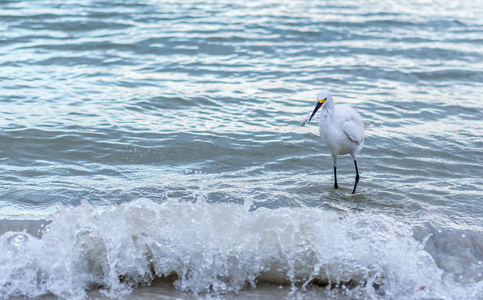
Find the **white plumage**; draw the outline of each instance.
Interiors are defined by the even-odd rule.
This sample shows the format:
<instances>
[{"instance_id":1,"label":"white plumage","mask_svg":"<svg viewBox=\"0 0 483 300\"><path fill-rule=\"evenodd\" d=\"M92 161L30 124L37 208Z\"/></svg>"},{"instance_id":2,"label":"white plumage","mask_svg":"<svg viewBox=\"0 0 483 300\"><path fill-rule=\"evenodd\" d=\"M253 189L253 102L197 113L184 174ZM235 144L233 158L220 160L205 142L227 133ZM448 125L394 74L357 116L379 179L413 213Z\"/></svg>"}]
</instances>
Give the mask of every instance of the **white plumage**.
<instances>
[{"instance_id":1,"label":"white plumage","mask_svg":"<svg viewBox=\"0 0 483 300\"><path fill-rule=\"evenodd\" d=\"M365 134L365 130L371 125L368 123L364 123L359 114L351 107L345 104L335 105L330 91L323 90L317 94L317 103L313 113L302 121L301 126L303 126L310 121L320 107L322 107L319 126L320 135L324 143L331 152L334 169L334 187L338 189L336 169L337 161L337 156L340 155L350 154L354 161L356 172L356 177L353 192L354 195L359 179L359 174L356 161L356 158L364 146Z\"/></svg>"}]
</instances>

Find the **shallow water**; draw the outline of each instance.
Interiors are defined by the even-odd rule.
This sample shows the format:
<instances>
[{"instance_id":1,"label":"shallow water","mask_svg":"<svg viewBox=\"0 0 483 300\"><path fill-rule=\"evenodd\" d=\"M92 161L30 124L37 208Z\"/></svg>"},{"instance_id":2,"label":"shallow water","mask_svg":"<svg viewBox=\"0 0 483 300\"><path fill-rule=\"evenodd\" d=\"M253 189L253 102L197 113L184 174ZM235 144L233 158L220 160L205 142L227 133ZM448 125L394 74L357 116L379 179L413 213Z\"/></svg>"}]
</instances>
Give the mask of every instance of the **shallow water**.
<instances>
[{"instance_id":1,"label":"shallow water","mask_svg":"<svg viewBox=\"0 0 483 300\"><path fill-rule=\"evenodd\" d=\"M160 299L198 296L298 298L398 298L474 299L483 297L483 170L483 106L480 98L483 85L483 5L477 2L361 1L324 2L302 1L247 1L243 4L220 1L142 1L135 3L120 1L3 1L0 6L0 165L0 297L27 296L82 298L158 295ZM300 128L300 121L313 110L318 90L332 90L335 102L351 104L372 126L366 133L365 147L357 161L361 177L356 195L351 194L355 174L350 156L338 157L339 190L334 190L331 157L318 136L317 119Z\"/></svg>"}]
</instances>

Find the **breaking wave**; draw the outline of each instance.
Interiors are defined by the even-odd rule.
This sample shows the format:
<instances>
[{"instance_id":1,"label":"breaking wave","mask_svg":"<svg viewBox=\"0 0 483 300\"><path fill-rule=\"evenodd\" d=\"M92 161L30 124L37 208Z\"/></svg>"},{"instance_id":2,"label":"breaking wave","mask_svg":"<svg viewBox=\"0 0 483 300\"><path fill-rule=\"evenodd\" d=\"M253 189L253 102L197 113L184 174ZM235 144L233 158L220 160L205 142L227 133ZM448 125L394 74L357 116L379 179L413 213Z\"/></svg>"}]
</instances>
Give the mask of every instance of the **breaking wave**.
<instances>
[{"instance_id":1,"label":"breaking wave","mask_svg":"<svg viewBox=\"0 0 483 300\"><path fill-rule=\"evenodd\" d=\"M325 286L352 297L377 298L451 297L476 298L482 296L483 284L477 273L471 282L459 282L438 266L431 254L424 249L430 234L420 241L415 239L413 227L386 215L361 212L344 214L313 208L250 209L250 205L216 204L200 200L193 202L182 202L172 199L159 204L147 199L141 199L133 202L100 210L86 202L78 207L62 207L45 222L36 221L34 227L40 230L7 231L0 236L0 297L20 296L35 297L48 294L64 298L83 298L89 290L98 289L107 297L118 297L131 292L137 286L149 285L155 280L165 280L180 290L195 293L208 293L221 294L256 287L258 283L271 283L291 285L293 289L303 289L311 285Z\"/></svg>"}]
</instances>

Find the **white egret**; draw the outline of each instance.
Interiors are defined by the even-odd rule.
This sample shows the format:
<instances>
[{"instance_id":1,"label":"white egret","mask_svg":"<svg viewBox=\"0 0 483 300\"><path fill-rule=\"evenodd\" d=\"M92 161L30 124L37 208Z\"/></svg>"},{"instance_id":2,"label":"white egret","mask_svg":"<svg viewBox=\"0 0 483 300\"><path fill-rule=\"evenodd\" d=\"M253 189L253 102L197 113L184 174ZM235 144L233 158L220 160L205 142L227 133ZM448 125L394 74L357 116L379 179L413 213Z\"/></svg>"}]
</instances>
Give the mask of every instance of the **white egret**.
<instances>
[{"instance_id":1,"label":"white egret","mask_svg":"<svg viewBox=\"0 0 483 300\"><path fill-rule=\"evenodd\" d=\"M335 105L331 93L326 90L321 90L317 96L317 103L311 115L306 116L300 125L303 126L309 122L322 105L322 109L319 126L320 135L324 143L331 152L333 164L335 181L334 188L338 190L336 164L338 155L350 154L353 158L356 172L355 182L352 194L354 194L359 180L359 175L356 158L364 146L365 130L371 126L368 122L363 122L359 114L350 106L346 104Z\"/></svg>"}]
</instances>

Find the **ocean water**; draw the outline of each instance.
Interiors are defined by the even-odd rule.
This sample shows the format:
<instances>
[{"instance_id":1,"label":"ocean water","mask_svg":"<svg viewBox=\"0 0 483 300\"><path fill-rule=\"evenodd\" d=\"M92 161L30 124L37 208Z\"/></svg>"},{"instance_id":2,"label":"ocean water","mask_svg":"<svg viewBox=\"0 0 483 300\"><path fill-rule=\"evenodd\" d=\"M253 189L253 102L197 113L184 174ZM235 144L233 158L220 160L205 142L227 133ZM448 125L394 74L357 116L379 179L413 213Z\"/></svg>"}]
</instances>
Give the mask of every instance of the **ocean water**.
<instances>
[{"instance_id":1,"label":"ocean water","mask_svg":"<svg viewBox=\"0 0 483 300\"><path fill-rule=\"evenodd\" d=\"M482 1L270 1L63 1L0 1L0 298L90 299L193 299L197 298L256 299L483 299L483 37ZM351 195L355 174L351 156L338 157L338 191L333 188L332 158L318 136L318 116L304 128L299 123L314 108L319 90L330 89L336 103L351 104L372 127L366 131L366 143L358 161L361 178L355 195Z\"/></svg>"}]
</instances>

